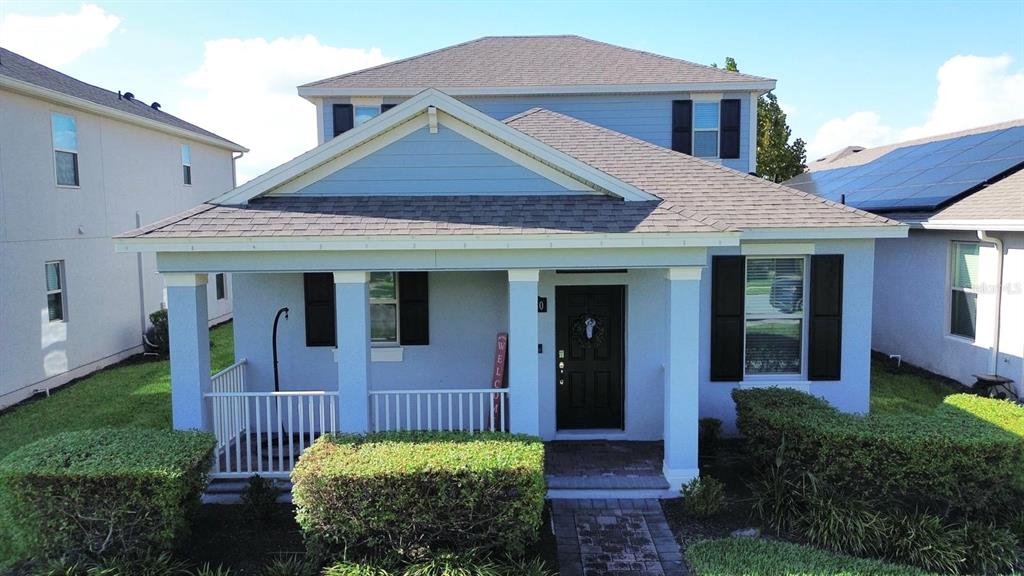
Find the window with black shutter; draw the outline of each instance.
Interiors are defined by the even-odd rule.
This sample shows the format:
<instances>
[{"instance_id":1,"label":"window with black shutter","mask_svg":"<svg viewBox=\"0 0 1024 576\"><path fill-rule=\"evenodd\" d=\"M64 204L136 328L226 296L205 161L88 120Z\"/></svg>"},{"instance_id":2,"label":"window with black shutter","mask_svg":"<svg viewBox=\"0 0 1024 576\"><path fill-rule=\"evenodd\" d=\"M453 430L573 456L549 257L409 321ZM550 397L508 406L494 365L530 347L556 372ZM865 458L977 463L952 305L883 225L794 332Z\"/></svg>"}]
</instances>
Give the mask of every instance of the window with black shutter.
<instances>
[{"instance_id":1,"label":"window with black shutter","mask_svg":"<svg viewBox=\"0 0 1024 576\"><path fill-rule=\"evenodd\" d=\"M843 281L843 255L816 255L811 257L810 276L810 313L808 363L808 380L839 380L841 376Z\"/></svg>"},{"instance_id":2,"label":"window with black shutter","mask_svg":"<svg viewBox=\"0 0 1024 576\"><path fill-rule=\"evenodd\" d=\"M333 113L333 136L335 137L353 128L354 122L353 106L350 104L334 104L332 109Z\"/></svg>"},{"instance_id":3,"label":"window with black shutter","mask_svg":"<svg viewBox=\"0 0 1024 576\"><path fill-rule=\"evenodd\" d=\"M692 133L693 111L693 102L690 100L676 100L672 102L672 150L687 154L692 154Z\"/></svg>"},{"instance_id":4,"label":"window with black shutter","mask_svg":"<svg viewBox=\"0 0 1024 576\"><path fill-rule=\"evenodd\" d=\"M744 281L745 259L741 256L716 256L712 258L711 300L711 367L710 380L715 381L741 381L743 377L744 337Z\"/></svg>"},{"instance_id":5,"label":"window with black shutter","mask_svg":"<svg viewBox=\"0 0 1024 576\"><path fill-rule=\"evenodd\" d=\"M740 137L741 131L740 127L741 123L740 117L741 103L739 99L723 99L721 102L720 125L720 144L719 157L725 159L734 159L740 157Z\"/></svg>"},{"instance_id":6,"label":"window with black shutter","mask_svg":"<svg viewBox=\"0 0 1024 576\"><path fill-rule=\"evenodd\" d=\"M304 278L306 346L311 347L334 347L336 343L335 314L335 287L332 273L305 273Z\"/></svg>"},{"instance_id":7,"label":"window with black shutter","mask_svg":"<svg viewBox=\"0 0 1024 576\"><path fill-rule=\"evenodd\" d=\"M429 343L428 276L426 272L375 272L370 275L369 299L372 342L379 345L397 343L404 345L425 345ZM336 308L334 279L331 273L306 273L304 277L307 347L336 346Z\"/></svg>"}]
</instances>

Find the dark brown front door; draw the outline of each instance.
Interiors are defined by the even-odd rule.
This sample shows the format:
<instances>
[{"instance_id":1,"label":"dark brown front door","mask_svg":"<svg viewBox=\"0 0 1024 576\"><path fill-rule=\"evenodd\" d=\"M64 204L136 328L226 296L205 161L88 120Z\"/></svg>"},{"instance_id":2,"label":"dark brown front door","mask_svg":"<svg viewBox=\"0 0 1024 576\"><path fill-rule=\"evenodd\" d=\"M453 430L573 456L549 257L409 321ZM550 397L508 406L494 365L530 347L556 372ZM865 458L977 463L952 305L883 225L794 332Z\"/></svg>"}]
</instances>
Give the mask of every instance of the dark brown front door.
<instances>
[{"instance_id":1,"label":"dark brown front door","mask_svg":"<svg viewBox=\"0 0 1024 576\"><path fill-rule=\"evenodd\" d=\"M556 375L557 429L623 429L623 417L624 286L558 286L556 290Z\"/></svg>"}]
</instances>

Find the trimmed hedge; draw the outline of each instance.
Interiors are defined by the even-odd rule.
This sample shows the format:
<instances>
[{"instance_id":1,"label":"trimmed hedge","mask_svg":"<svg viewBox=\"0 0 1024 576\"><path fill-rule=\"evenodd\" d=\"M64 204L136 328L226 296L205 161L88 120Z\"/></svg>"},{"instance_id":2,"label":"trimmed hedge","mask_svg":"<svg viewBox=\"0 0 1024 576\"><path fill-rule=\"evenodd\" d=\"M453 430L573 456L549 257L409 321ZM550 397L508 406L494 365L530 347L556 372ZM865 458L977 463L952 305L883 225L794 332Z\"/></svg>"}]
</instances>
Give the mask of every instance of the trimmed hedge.
<instances>
[{"instance_id":1,"label":"trimmed hedge","mask_svg":"<svg viewBox=\"0 0 1024 576\"><path fill-rule=\"evenodd\" d=\"M761 539L729 538L699 542L687 548L686 557L695 576L863 576L925 576L929 573L910 567L898 566L877 561L834 554L807 546Z\"/></svg>"},{"instance_id":2,"label":"trimmed hedge","mask_svg":"<svg viewBox=\"0 0 1024 576\"><path fill-rule=\"evenodd\" d=\"M505 553L518 556L538 538L545 495L543 446L538 438L507 434L407 433L324 436L302 455L292 474L293 493L297 519L311 552L333 557L340 554L413 556L424 551L463 550L474 549L482 553Z\"/></svg>"},{"instance_id":3,"label":"trimmed hedge","mask_svg":"<svg viewBox=\"0 0 1024 576\"><path fill-rule=\"evenodd\" d=\"M123 429L103 429L62 433L25 446L8 455L0 463L0 520L7 525L19 549L40 557L90 558L168 550L188 532L188 511L198 502L205 485L215 439L207 433L164 430Z\"/></svg>"},{"instance_id":4,"label":"trimmed hedge","mask_svg":"<svg viewBox=\"0 0 1024 576\"><path fill-rule=\"evenodd\" d=\"M744 435L757 465L770 467L782 445L786 462L795 469L808 471L840 492L876 499L905 508L921 507L967 515L998 516L1015 502L1024 503L1024 408L1009 402L962 394L950 395L932 416L858 416L841 413L821 399L790 389L769 388L732 391L737 408L737 426Z\"/></svg>"}]
</instances>

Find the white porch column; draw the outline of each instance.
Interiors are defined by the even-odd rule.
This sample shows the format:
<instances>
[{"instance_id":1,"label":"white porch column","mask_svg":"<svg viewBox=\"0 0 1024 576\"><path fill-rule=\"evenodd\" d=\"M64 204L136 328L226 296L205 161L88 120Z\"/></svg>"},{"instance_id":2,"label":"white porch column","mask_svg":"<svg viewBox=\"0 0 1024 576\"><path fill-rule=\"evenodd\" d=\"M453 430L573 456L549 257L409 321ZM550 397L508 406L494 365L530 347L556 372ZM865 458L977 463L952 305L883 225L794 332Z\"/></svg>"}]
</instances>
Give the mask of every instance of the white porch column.
<instances>
[{"instance_id":1,"label":"white porch column","mask_svg":"<svg viewBox=\"0 0 1024 576\"><path fill-rule=\"evenodd\" d=\"M336 298L336 333L338 353L339 413L339 431L347 433L365 433L369 431L368 411L368 400L370 360L369 272L334 272Z\"/></svg>"},{"instance_id":2,"label":"white porch column","mask_svg":"<svg viewBox=\"0 0 1024 576\"><path fill-rule=\"evenodd\" d=\"M540 405L539 394L538 314L537 309L539 270L535 269L509 270L509 300L508 304L509 320L509 420L511 432L540 436L539 412Z\"/></svg>"},{"instance_id":3,"label":"white porch column","mask_svg":"<svg viewBox=\"0 0 1024 576\"><path fill-rule=\"evenodd\" d=\"M168 326L170 342L170 365L172 389L172 416L173 428L181 430L190 429L211 430L210 409L204 396L211 388L209 332L206 286L207 274L177 273L164 273L168 303Z\"/></svg>"},{"instance_id":4,"label":"white porch column","mask_svg":"<svg viewBox=\"0 0 1024 576\"><path fill-rule=\"evenodd\" d=\"M667 274L667 362L665 368L664 395L664 456L663 473L673 491L677 491L683 483L699 475L698 464L698 448L699 358L700 282L702 266L669 268Z\"/></svg>"}]
</instances>

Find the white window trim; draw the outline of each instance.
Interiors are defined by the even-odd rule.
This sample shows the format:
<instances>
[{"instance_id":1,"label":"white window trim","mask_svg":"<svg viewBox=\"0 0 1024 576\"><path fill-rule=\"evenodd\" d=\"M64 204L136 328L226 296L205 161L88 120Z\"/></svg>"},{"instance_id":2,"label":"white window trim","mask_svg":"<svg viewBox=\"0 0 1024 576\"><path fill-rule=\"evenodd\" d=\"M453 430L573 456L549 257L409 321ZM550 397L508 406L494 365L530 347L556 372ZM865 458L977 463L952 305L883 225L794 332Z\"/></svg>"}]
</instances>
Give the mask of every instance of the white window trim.
<instances>
[{"instance_id":1,"label":"white window trim","mask_svg":"<svg viewBox=\"0 0 1024 576\"><path fill-rule=\"evenodd\" d=\"M55 115L67 116L75 120L75 130L76 144L78 139L77 118L74 114L69 114L59 111L51 110L50 119L51 117L51 146L53 153L51 158L53 167L54 183L57 188L77 189L81 188L81 169L79 153L78 149L70 150L71 149L58 148L54 139L54 127L53 120ZM73 185L59 183L59 178L57 170L56 152L61 152L74 154L75 158L76 172L78 183Z\"/></svg>"},{"instance_id":2,"label":"white window trim","mask_svg":"<svg viewBox=\"0 0 1024 576\"><path fill-rule=\"evenodd\" d=\"M721 146L721 94L715 94L713 95L704 95L700 98L696 97L692 98L693 106L691 122L692 127L691 140L691 150L696 152L696 137L698 132L714 132L717 134L716 141L716 150L714 156L702 156L692 155L696 158L707 160L720 160ZM695 120L697 111L697 104L715 104L718 108L719 125L714 128L697 128ZM718 96L717 100L710 99L708 96Z\"/></svg>"},{"instance_id":3,"label":"white window trim","mask_svg":"<svg viewBox=\"0 0 1024 576\"><path fill-rule=\"evenodd\" d=\"M184 174L182 171L183 181L183 185L190 187L192 186L193 177L191 159L191 148L190 144L186 143L182 143L180 148L181 158L181 165L183 169L186 165L189 169L189 181L184 183ZM185 156L184 152L186 148L189 150L189 159L187 163L185 160Z\"/></svg>"},{"instance_id":4,"label":"white window trim","mask_svg":"<svg viewBox=\"0 0 1024 576\"><path fill-rule=\"evenodd\" d=\"M973 244L979 247L979 271L980 273L981 243L977 241L963 240L953 240L950 242L949 255L947 262L948 270L946 276L946 283L947 287L946 296L945 333L947 337L967 343L973 344L977 342L977 318L975 318L975 336L971 337L954 333L952 329L953 311L953 290L975 295L976 307L981 297L980 292L975 288L962 288L954 286L954 277L956 270L956 262L957 244Z\"/></svg>"},{"instance_id":5,"label":"white window trim","mask_svg":"<svg viewBox=\"0 0 1024 576\"><path fill-rule=\"evenodd\" d=\"M387 348L400 346L401 341L400 330L400 318L401 320L399 299L400 291L399 274L395 271L379 271L392 274L394 279L395 293L394 298L370 298L369 303L371 307L375 304L393 304L395 308L395 320L396 324L395 337L394 341L386 340L380 340L374 341L371 335L371 347ZM372 276L370 281L372 284Z\"/></svg>"},{"instance_id":6,"label":"white window trim","mask_svg":"<svg viewBox=\"0 0 1024 576\"><path fill-rule=\"evenodd\" d=\"M68 319L66 282L65 273L65 266L63 260L45 261L44 272L51 264L56 264L58 277L59 289L54 290L46 289L47 305L48 310L48 297L52 294L61 294L61 318L56 320L49 320L50 323L66 323Z\"/></svg>"},{"instance_id":7,"label":"white window trim","mask_svg":"<svg viewBox=\"0 0 1024 576\"><path fill-rule=\"evenodd\" d=\"M767 256L749 256L744 259L744 268L743 275L744 281L743 348L742 364L743 368L743 380L752 384L785 383L795 383L808 382L807 369L807 353L809 342L809 324L807 318L807 294L809 294L809 257L805 254L778 254ZM747 276L746 270L747 262L752 259L774 260L779 259L801 259L803 263L803 298L802 309L799 317L788 314L771 314L759 315L753 320L768 319L799 319L801 323L800 373L748 374L746 370L747 335L746 328L748 318L745 305Z\"/></svg>"}]
</instances>

